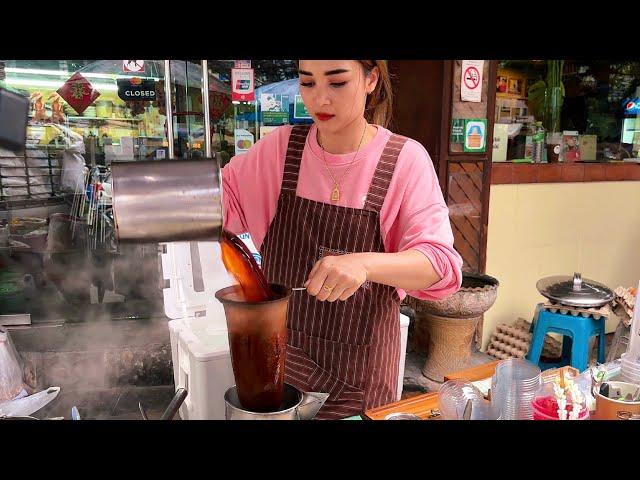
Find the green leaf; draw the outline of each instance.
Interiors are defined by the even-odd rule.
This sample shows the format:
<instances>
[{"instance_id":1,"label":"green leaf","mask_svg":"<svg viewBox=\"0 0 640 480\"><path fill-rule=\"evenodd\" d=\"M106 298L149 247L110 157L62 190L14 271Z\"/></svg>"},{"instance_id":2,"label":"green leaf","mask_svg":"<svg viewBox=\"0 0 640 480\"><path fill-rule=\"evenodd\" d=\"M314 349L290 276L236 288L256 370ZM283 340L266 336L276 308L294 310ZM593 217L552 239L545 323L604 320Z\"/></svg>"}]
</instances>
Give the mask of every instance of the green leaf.
<instances>
[{"instance_id":1,"label":"green leaf","mask_svg":"<svg viewBox=\"0 0 640 480\"><path fill-rule=\"evenodd\" d=\"M528 93L528 97L529 107L533 115L537 118L542 118L543 114L546 91L547 86L544 80L539 80L533 84L529 88Z\"/></svg>"}]
</instances>

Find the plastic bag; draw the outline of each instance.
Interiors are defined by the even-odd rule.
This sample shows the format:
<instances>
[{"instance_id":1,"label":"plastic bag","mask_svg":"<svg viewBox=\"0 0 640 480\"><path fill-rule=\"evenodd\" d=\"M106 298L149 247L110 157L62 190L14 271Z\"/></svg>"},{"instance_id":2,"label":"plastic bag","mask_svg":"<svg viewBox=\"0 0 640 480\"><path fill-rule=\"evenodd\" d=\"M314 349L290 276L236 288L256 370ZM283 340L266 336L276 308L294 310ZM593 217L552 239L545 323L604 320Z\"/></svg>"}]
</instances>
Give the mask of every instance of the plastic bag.
<instances>
[{"instance_id":1,"label":"plastic bag","mask_svg":"<svg viewBox=\"0 0 640 480\"><path fill-rule=\"evenodd\" d=\"M78 192L84 192L85 175L87 171L84 158L82 154L85 152L84 141L76 141L68 148L64 150L62 157L61 187L63 191Z\"/></svg>"},{"instance_id":2,"label":"plastic bag","mask_svg":"<svg viewBox=\"0 0 640 480\"><path fill-rule=\"evenodd\" d=\"M10 400L16 397L23 389L23 374L22 363L19 355L13 344L11 338L7 329L0 327L0 402Z\"/></svg>"},{"instance_id":3,"label":"plastic bag","mask_svg":"<svg viewBox=\"0 0 640 480\"><path fill-rule=\"evenodd\" d=\"M61 163L61 189L65 191L76 192L84 192L85 184L85 175L88 170L85 165L85 161L83 155L85 152L84 138L76 132L62 125L52 124L55 128L59 130L66 139L68 143L68 147L63 151Z\"/></svg>"}]
</instances>

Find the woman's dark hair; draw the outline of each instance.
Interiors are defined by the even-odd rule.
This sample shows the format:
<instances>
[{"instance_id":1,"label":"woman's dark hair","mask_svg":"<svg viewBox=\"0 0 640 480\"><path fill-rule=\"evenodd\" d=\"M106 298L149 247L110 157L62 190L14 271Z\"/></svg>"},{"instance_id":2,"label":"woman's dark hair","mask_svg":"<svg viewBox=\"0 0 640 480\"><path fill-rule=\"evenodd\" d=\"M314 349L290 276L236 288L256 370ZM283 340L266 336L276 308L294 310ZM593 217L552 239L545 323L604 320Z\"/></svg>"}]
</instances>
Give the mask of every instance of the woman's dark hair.
<instances>
[{"instance_id":1,"label":"woman's dark hair","mask_svg":"<svg viewBox=\"0 0 640 480\"><path fill-rule=\"evenodd\" d=\"M357 60L362 66L366 76L377 66L379 75L377 84L373 92L367 96L365 107L365 118L370 122L381 126L387 128L391 122L393 96L390 75L386 60ZM295 60L296 68L299 68L299 61Z\"/></svg>"},{"instance_id":2,"label":"woman's dark hair","mask_svg":"<svg viewBox=\"0 0 640 480\"><path fill-rule=\"evenodd\" d=\"M386 60L357 60L363 67L367 75L376 67L378 68L379 76L377 84L373 92L368 95L365 106L365 118L370 122L384 127L388 127L391 121L393 96L390 76Z\"/></svg>"}]
</instances>

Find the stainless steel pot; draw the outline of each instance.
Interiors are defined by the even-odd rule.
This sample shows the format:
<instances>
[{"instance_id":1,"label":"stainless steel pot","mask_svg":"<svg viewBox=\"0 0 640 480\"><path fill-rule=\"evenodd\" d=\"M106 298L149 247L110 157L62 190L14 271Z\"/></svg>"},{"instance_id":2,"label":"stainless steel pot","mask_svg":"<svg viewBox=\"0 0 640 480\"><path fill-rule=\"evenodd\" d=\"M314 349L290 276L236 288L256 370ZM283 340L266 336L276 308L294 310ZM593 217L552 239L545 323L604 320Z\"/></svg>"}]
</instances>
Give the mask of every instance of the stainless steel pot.
<instances>
[{"instance_id":1,"label":"stainless steel pot","mask_svg":"<svg viewBox=\"0 0 640 480\"><path fill-rule=\"evenodd\" d=\"M284 383L284 399L282 404L283 408L279 411L263 413L261 412L253 412L243 409L239 401L235 385L227 390L224 395L225 405L225 418L228 420L308 420L313 419L325 402L329 395L328 393L308 392L303 392L289 384Z\"/></svg>"},{"instance_id":2,"label":"stainless steel pot","mask_svg":"<svg viewBox=\"0 0 640 480\"><path fill-rule=\"evenodd\" d=\"M198 160L139 161L135 162L116 162L112 163L113 203L117 239L122 242L148 243L182 241L216 241L220 239L223 223L222 179L220 167L215 159Z\"/></svg>"}]
</instances>

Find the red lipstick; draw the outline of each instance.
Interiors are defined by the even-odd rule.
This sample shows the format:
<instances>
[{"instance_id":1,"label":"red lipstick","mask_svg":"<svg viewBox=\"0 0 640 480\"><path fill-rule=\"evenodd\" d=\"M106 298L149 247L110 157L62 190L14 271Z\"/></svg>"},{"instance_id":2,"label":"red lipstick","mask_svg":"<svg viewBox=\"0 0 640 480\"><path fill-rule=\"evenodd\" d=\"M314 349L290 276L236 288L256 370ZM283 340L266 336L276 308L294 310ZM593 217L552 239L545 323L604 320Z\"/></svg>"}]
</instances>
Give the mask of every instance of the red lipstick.
<instances>
[{"instance_id":1,"label":"red lipstick","mask_svg":"<svg viewBox=\"0 0 640 480\"><path fill-rule=\"evenodd\" d=\"M334 117L335 115L318 112L317 114L316 112L316 117L321 121L326 121Z\"/></svg>"}]
</instances>

